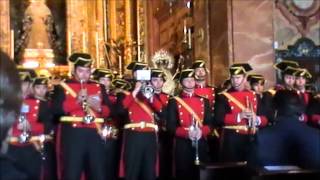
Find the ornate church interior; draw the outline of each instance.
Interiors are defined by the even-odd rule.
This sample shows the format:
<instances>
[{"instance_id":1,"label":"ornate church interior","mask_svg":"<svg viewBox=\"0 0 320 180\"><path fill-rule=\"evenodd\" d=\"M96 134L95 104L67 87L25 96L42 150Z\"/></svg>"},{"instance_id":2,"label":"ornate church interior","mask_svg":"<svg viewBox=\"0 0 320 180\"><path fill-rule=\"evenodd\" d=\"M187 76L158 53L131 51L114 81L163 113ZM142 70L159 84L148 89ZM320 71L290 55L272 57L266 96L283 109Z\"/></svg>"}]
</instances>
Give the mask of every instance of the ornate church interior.
<instances>
[{"instance_id":1,"label":"ornate church interior","mask_svg":"<svg viewBox=\"0 0 320 180\"><path fill-rule=\"evenodd\" d=\"M2 49L13 57L18 64L52 69L54 71L64 71L68 63L67 58L72 52L89 52L94 58L94 67L104 67L112 69L126 75L126 65L135 60L153 65L152 58L155 54L161 55L160 49L166 52L164 56L170 57L173 64L169 72L174 73L178 66L188 67L195 59L203 59L207 62L210 73L209 80L212 84L218 85L228 78L227 68L233 63L240 62L246 62L253 66L255 71L265 76L269 87L276 83L278 77L272 65L282 60L295 60L305 67L312 73L315 82L319 82L319 2L315 0L263 0L259 1L251 0L154 0L149 1L141 0L26 0L22 1L14 0L2 0L0 4L1 10L1 41L0 45Z\"/></svg>"},{"instance_id":2,"label":"ornate church interior","mask_svg":"<svg viewBox=\"0 0 320 180\"><path fill-rule=\"evenodd\" d=\"M141 171L135 179L158 180L174 180L185 179L196 180L223 179L245 177L244 179L286 179L287 175L293 179L320 179L320 128L320 0L0 0L0 50L8 55L18 68L35 70L38 76L49 78L48 97L45 101L50 101L55 124L51 135L55 134L60 124L73 130L85 129L96 130L95 135L104 137L104 143L111 139L102 133L114 133L102 128L118 126L108 122L124 118L121 113L126 112L129 120L116 129L116 133L130 131L122 136L134 137L134 133L149 134L159 131L160 142L158 148L158 136L130 143L125 144L134 148L144 147L143 141L155 146L149 148L169 156L169 160L160 155L160 175L157 170ZM286 130L290 131L283 142L290 143L303 136L311 135L303 142L303 147L315 147L315 151L300 151L310 159L304 161L308 168L304 169L291 164L281 164L271 163L256 171L248 171L248 159L236 161L230 160L232 156L220 156L223 143L245 136L250 143L264 140L265 136L260 135L260 129L276 126L282 131L277 135L282 136ZM76 75L75 68L89 65L93 77L99 68L104 77L117 79L124 93L119 96L120 90L113 94L112 89L97 89L81 79L76 83L64 80ZM140 84L145 96L138 100L140 91L136 92L135 71L145 67L154 68L159 72L150 70L151 80L154 73L164 81L158 103L156 86L149 89L144 83ZM87 162L73 178L73 169L69 171L64 169L60 171L58 162L53 169L55 175L47 175L49 179L99 179L99 167ZM278 127L276 120L286 115L284 108L297 93L305 106L292 115L298 123L291 130L285 119ZM197 169L196 176L187 176L188 170L183 169L184 161L180 160L180 164L183 170L175 169L172 158L179 163L179 153L172 155L178 144L182 152L192 154L190 169ZM208 91L202 91L195 97L187 93L188 86L183 83L185 79L192 77L196 80L193 89L202 88L203 84L198 86L196 68L203 68L205 76L202 80ZM306 78L301 91L296 83L290 89L285 80L286 72L295 78ZM242 88L252 89L245 95L238 93L235 77L243 75L246 83ZM118 170L122 148L121 141L116 147L117 160L111 179L119 179ZM204 142L208 145L210 163L204 163L201 148ZM267 149L272 153L285 157L271 144L265 143ZM301 123L305 123L299 135L293 136L293 129L300 127ZM252 86L262 82L262 89L257 94ZM138 168L146 170L149 159ZM128 175L132 166L123 165ZM278 136L272 136L273 140L277 142ZM133 155L137 158L146 154ZM234 135L229 140L226 135ZM96 142L88 139L88 144ZM60 159L58 155L54 154L55 159ZM73 112L71 107L79 108ZM259 155L269 157L268 153ZM86 173L88 164L92 165ZM23 105L19 117L19 124L22 112ZM80 56L72 60L75 54ZM280 90L289 91L281 94ZM63 87L57 90L54 86ZM291 90L297 92L293 96ZM173 133L165 134L173 129ZM116 90L117 84L112 84ZM124 108L120 113L119 107ZM124 179L131 179L122 175Z\"/></svg>"}]
</instances>

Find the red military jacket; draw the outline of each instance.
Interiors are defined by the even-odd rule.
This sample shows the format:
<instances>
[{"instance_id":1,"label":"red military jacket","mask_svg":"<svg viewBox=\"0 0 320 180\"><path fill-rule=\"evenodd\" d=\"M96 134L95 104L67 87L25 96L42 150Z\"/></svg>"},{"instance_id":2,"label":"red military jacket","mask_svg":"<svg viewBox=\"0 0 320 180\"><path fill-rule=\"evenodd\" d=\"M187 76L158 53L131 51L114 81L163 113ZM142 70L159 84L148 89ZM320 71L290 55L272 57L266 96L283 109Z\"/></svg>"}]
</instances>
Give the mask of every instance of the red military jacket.
<instances>
[{"instance_id":1,"label":"red military jacket","mask_svg":"<svg viewBox=\"0 0 320 180\"><path fill-rule=\"evenodd\" d=\"M242 112L242 110L237 104L232 101L226 96L222 93L219 94L219 98L216 102L216 106L215 111L216 120L221 122L222 121L225 126L243 125L247 125L249 120L245 119L240 119L238 114ZM267 126L268 120L264 114L260 114L257 110L258 110L258 104L257 97L255 92L250 90L238 91L231 89L225 92L227 92L227 93L237 100L245 107L247 106L247 99L248 97L248 102L252 103L252 107L257 116L260 120L260 124L257 126L262 127ZM248 132L244 132L240 131L245 134Z\"/></svg>"},{"instance_id":2,"label":"red military jacket","mask_svg":"<svg viewBox=\"0 0 320 180\"><path fill-rule=\"evenodd\" d=\"M22 108L26 110L23 110L25 113L26 111L25 116L27 120L30 124L31 130L29 133L33 136L44 134L44 127L43 123L39 120L38 115L39 117L39 110L40 100L38 100L32 97L27 97L29 98L24 99ZM19 123L17 120L14 124L12 132L12 136L16 137L20 135L22 132L22 130L18 129L18 125Z\"/></svg>"},{"instance_id":3,"label":"red military jacket","mask_svg":"<svg viewBox=\"0 0 320 180\"><path fill-rule=\"evenodd\" d=\"M137 95L137 97L133 97L132 92L130 92L124 91L125 96L122 102L122 108L126 109L128 111L129 119L130 123L138 123L142 122L154 124L156 123L154 118L155 116L155 110L156 108L159 112L163 107L160 102L160 101L154 98L152 102L144 97L144 96L140 91ZM143 132L151 132L155 131L155 129L147 127L143 128L139 128L131 129L131 130Z\"/></svg>"},{"instance_id":4,"label":"red military jacket","mask_svg":"<svg viewBox=\"0 0 320 180\"><path fill-rule=\"evenodd\" d=\"M174 101L175 103L170 102L168 109L168 128L172 129L175 128L175 135L178 137L187 138L190 136L188 135L189 127L194 123L191 114L179 101L175 100ZM209 103L207 99L197 95L194 93L189 94L182 92L179 97L195 112L200 119L202 124L201 128L202 132L202 136L205 137L210 133L210 127L211 115L210 110Z\"/></svg>"},{"instance_id":5,"label":"red military jacket","mask_svg":"<svg viewBox=\"0 0 320 180\"><path fill-rule=\"evenodd\" d=\"M82 104L77 102L77 101L76 97L74 97L65 89L64 88L65 98L63 102L63 110L67 116L83 117L85 116L85 112L83 111ZM87 89L88 96L94 95L96 97L101 99L101 104L102 102L102 94L100 84L99 84L89 81L88 83L84 83L83 86L84 89ZM108 117L110 112L109 108L105 105L101 105L101 112L97 112L93 111L95 117L99 118L103 118ZM75 80L71 81L66 83L74 92L78 94L81 89L81 83ZM83 128L83 127L88 128L96 128L96 124L94 123L89 124L85 124L81 122L72 122L72 126L74 127L78 127Z\"/></svg>"},{"instance_id":6,"label":"red military jacket","mask_svg":"<svg viewBox=\"0 0 320 180\"><path fill-rule=\"evenodd\" d=\"M201 86L196 84L194 92L198 95L204 97L208 99L210 104L211 110L215 109L214 108L215 98L215 88L210 86Z\"/></svg>"},{"instance_id":7,"label":"red military jacket","mask_svg":"<svg viewBox=\"0 0 320 180\"><path fill-rule=\"evenodd\" d=\"M115 92L109 92L109 91L105 93L107 99L108 97L108 100L111 106L114 107L116 106L117 100L117 96L113 93ZM105 124L112 126L113 126L117 127L118 125L118 120L116 116L114 115L111 116L112 117L109 116L106 120ZM113 113L111 112L110 112L110 115ZM112 110L114 110L113 108Z\"/></svg>"}]
</instances>

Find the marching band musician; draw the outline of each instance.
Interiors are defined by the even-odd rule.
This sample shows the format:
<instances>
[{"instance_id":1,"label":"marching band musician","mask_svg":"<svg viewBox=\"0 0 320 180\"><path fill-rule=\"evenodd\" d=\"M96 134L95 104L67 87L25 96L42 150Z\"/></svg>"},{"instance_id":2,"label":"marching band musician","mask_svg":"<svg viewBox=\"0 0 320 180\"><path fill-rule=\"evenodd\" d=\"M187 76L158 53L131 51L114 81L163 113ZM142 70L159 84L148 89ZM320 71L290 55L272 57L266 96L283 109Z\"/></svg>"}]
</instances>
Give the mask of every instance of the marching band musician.
<instances>
[{"instance_id":1,"label":"marching band musician","mask_svg":"<svg viewBox=\"0 0 320 180\"><path fill-rule=\"evenodd\" d=\"M249 74L247 78L249 82L252 91L254 91L257 95L257 100L260 101L258 104L263 104L264 107L272 107L272 100L273 96L272 95L269 91L265 91L264 88L266 80L265 79L262 75L258 74ZM268 108L268 110L271 112L266 113L269 123L272 123L274 118L274 113L272 108Z\"/></svg>"},{"instance_id":2,"label":"marching band musician","mask_svg":"<svg viewBox=\"0 0 320 180\"><path fill-rule=\"evenodd\" d=\"M28 175L29 179L55 179L54 173L53 162L54 158L52 148L52 143L53 139L52 134L52 124L53 116L47 101L37 99L32 92L32 88L47 82L37 79L36 78L32 86L32 80L36 77L35 71L31 69L20 69L19 75L22 82L22 92L24 100L22 105L19 119L15 123L9 139L9 144L8 155L15 159L19 165Z\"/></svg>"},{"instance_id":3,"label":"marching band musician","mask_svg":"<svg viewBox=\"0 0 320 180\"><path fill-rule=\"evenodd\" d=\"M252 70L251 65L244 63L240 63L238 64L234 64L229 68L232 88L222 92L217 96L215 106L214 112L215 116L215 123L223 126L222 148L221 157L222 161L227 161L231 162L238 161L246 161L247 157L248 150L248 146L251 139L251 135L255 133L259 127L263 127L267 125L268 121L264 115L264 111L260 103L259 105L257 99L257 94L254 92L245 88L247 71L248 72Z\"/></svg>"},{"instance_id":4,"label":"marching band musician","mask_svg":"<svg viewBox=\"0 0 320 180\"><path fill-rule=\"evenodd\" d=\"M172 98L169 100L168 109L168 117L167 128L175 137L175 146L174 150L176 175L177 179L198 179L197 165L201 162L207 162L209 158L207 141L207 137L211 131L212 123L212 114L210 110L210 105L209 100L196 94L195 93L195 75L193 69L185 69L175 75L175 79L179 80L182 86L182 91L180 95Z\"/></svg>"},{"instance_id":5,"label":"marching band musician","mask_svg":"<svg viewBox=\"0 0 320 180\"><path fill-rule=\"evenodd\" d=\"M209 100L210 106L211 111L213 112L214 108L215 98L216 93L215 88L207 84L207 75L210 71L206 68L206 64L204 60L200 59L196 60L195 60L191 67L195 72L195 94L204 97ZM208 141L210 152L211 159L214 161L217 161L217 156L219 149L219 139L216 137L219 137L218 132L214 130L212 135L208 137Z\"/></svg>"},{"instance_id":6,"label":"marching band musician","mask_svg":"<svg viewBox=\"0 0 320 180\"><path fill-rule=\"evenodd\" d=\"M311 80L312 76L307 69L302 68L298 68L294 73L295 77L295 88L298 94L302 101L306 111L308 110L310 102L310 100L312 97L312 93L306 89L306 84L308 80ZM299 120L303 122L308 122L309 118L307 114L305 113L300 116Z\"/></svg>"},{"instance_id":7,"label":"marching band musician","mask_svg":"<svg viewBox=\"0 0 320 180\"><path fill-rule=\"evenodd\" d=\"M158 102L156 98L153 98L148 85L150 79L139 80L138 71L148 69L147 64L139 62L134 62L128 65L127 69L132 70L132 72L135 84L132 92L124 91L118 95L118 104L117 109L121 109L119 112L125 113L127 117L122 121L125 121L123 139L124 139L123 146L123 160L122 169L120 166L120 171L124 168L124 173L120 172L120 175L125 175L125 179L130 180L156 180L157 139L158 126L155 119L155 107L151 104L158 103L157 107L161 108L161 103Z\"/></svg>"},{"instance_id":8,"label":"marching band musician","mask_svg":"<svg viewBox=\"0 0 320 180\"><path fill-rule=\"evenodd\" d=\"M284 60L275 64L274 63L274 68L280 71L282 76L282 84L280 84L276 85L275 90L269 92L274 95L277 90L284 89L292 90L295 89L295 77L294 73L295 73L297 68L299 68L299 64L298 63L293 61Z\"/></svg>"},{"instance_id":9,"label":"marching band musician","mask_svg":"<svg viewBox=\"0 0 320 180\"><path fill-rule=\"evenodd\" d=\"M161 102L160 112L157 112L158 117L159 131L159 178L165 180L170 179L172 176L172 148L173 144L172 140L173 138L166 128L167 114L167 107L169 99L170 96L162 91L163 86L166 80L166 77L165 72L159 69L151 69L151 80L150 82L154 90L154 94L153 98L157 98L159 102Z\"/></svg>"},{"instance_id":10,"label":"marching band musician","mask_svg":"<svg viewBox=\"0 0 320 180\"><path fill-rule=\"evenodd\" d=\"M97 81L98 83L102 84L105 92L103 97L105 103L107 103L110 108L111 112L110 116L107 119L102 129L103 133L103 136L105 140L106 165L106 174L107 180L115 180L117 176L117 170L119 158L118 154L119 150L118 137L119 119L115 116L117 115L113 114L114 110L113 108L116 104L117 98L115 94L113 93L112 88L112 81L114 76L112 72L110 70L106 69L96 69L93 73L93 79Z\"/></svg>"},{"instance_id":11,"label":"marching band musician","mask_svg":"<svg viewBox=\"0 0 320 180\"><path fill-rule=\"evenodd\" d=\"M100 85L90 80L92 59L90 55L85 53L73 53L68 59L73 63L74 67L72 74L73 78L60 83L60 85L54 88L54 93L53 102L56 114L60 115L60 122L57 134L58 171L59 175L59 179L74 180L79 180L83 172L85 177L91 180L106 180L106 153L104 149L104 141L102 135L102 126L104 122L104 118L109 118L110 110L106 103L102 99L104 91Z\"/></svg>"}]
</instances>

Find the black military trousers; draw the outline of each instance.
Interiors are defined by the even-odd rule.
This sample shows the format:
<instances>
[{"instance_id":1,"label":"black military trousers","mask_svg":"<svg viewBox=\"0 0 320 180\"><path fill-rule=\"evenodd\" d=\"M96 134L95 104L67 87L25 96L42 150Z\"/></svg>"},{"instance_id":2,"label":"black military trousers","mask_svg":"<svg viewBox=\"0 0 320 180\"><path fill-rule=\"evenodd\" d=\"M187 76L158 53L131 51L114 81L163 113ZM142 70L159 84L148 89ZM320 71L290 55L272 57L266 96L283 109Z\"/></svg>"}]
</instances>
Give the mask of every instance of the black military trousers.
<instances>
[{"instance_id":1,"label":"black military trousers","mask_svg":"<svg viewBox=\"0 0 320 180\"><path fill-rule=\"evenodd\" d=\"M184 138L176 137L175 140L175 164L176 176L177 180L195 180L199 179L199 171L198 166L195 165L196 151L195 147L192 146L192 141L188 139ZM209 157L208 150L209 152L207 141L202 138L202 139L199 140L198 144L199 156L200 162L205 163L209 161Z\"/></svg>"},{"instance_id":2,"label":"black military trousers","mask_svg":"<svg viewBox=\"0 0 320 180\"><path fill-rule=\"evenodd\" d=\"M128 130L126 130L124 136L124 152L125 174L125 180L156 180L156 170L157 148L157 136L155 132L139 132Z\"/></svg>"},{"instance_id":3,"label":"black military trousers","mask_svg":"<svg viewBox=\"0 0 320 180\"><path fill-rule=\"evenodd\" d=\"M247 161L250 143L252 138L250 135L242 134L235 132L235 130L230 130L226 129L223 131L223 135L221 143L222 143L220 151L221 157L221 161L226 162L228 162Z\"/></svg>"},{"instance_id":4,"label":"black military trousers","mask_svg":"<svg viewBox=\"0 0 320 180\"><path fill-rule=\"evenodd\" d=\"M27 175L29 180L40 180L43 175L42 166L43 161L40 152L35 149L34 145L30 144L28 145L21 146L13 145L9 145L8 151L7 153L9 157L13 159L16 163L17 167L23 171Z\"/></svg>"},{"instance_id":5,"label":"black military trousers","mask_svg":"<svg viewBox=\"0 0 320 180\"><path fill-rule=\"evenodd\" d=\"M62 179L67 180L79 180L83 172L87 178L87 179L94 180L106 180L106 154L105 150L104 141L94 128L75 128L68 124L62 124L61 127L61 136L60 134L61 150L60 168L62 171Z\"/></svg>"},{"instance_id":6,"label":"black military trousers","mask_svg":"<svg viewBox=\"0 0 320 180\"><path fill-rule=\"evenodd\" d=\"M118 170L120 158L120 147L118 139L106 139L105 141L105 145L106 163L106 180L116 180L118 175Z\"/></svg>"},{"instance_id":7,"label":"black military trousers","mask_svg":"<svg viewBox=\"0 0 320 180\"><path fill-rule=\"evenodd\" d=\"M172 170L173 172L173 135L166 131L160 131L159 134L159 179L162 180L169 180L171 179L173 175Z\"/></svg>"}]
</instances>

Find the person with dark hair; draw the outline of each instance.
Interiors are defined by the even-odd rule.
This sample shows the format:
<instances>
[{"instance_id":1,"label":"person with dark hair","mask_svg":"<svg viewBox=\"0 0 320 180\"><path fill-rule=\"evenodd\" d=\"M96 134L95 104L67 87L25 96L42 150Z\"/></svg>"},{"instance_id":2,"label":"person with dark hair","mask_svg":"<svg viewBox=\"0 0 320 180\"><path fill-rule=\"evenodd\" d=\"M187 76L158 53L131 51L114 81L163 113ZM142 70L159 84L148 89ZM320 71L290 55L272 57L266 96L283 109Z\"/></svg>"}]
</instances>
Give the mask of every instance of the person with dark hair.
<instances>
[{"instance_id":1,"label":"person with dark hair","mask_svg":"<svg viewBox=\"0 0 320 180\"><path fill-rule=\"evenodd\" d=\"M5 153L7 146L6 142L4 142L8 135L9 130L12 126L14 122L18 117L20 112L20 108L22 103L21 84L19 79L18 72L14 63L6 54L0 51L0 150L1 148L0 157L0 180L20 180L27 179L27 175L24 172L17 168L17 166Z\"/></svg>"},{"instance_id":2,"label":"person with dark hair","mask_svg":"<svg viewBox=\"0 0 320 180\"><path fill-rule=\"evenodd\" d=\"M90 180L106 180L106 157L103 136L102 126L105 121L110 115L110 109L104 101L103 96L104 90L101 85L90 80L92 60L91 55L86 53L74 53L68 58L73 64L73 78L67 80L54 87L53 100L53 106L55 114L59 117L60 122L58 126L57 135L57 145L58 173L59 179L72 180L76 180L80 179L83 173Z\"/></svg>"},{"instance_id":3,"label":"person with dark hair","mask_svg":"<svg viewBox=\"0 0 320 180\"><path fill-rule=\"evenodd\" d=\"M307 90L306 87L306 83L311 80L312 76L308 70L303 68L300 68L296 70L294 74L296 78L295 83L295 88L302 101L306 111L309 107L310 105L310 101L312 97L312 92ZM300 117L300 121L304 122L308 122L309 118L308 114L307 113L303 113Z\"/></svg>"},{"instance_id":4,"label":"person with dark hair","mask_svg":"<svg viewBox=\"0 0 320 180\"><path fill-rule=\"evenodd\" d=\"M117 109L119 109L119 115L124 124L123 141L123 151L120 172L120 176L124 175L126 180L155 180L157 175L156 171L157 153L157 140L158 126L155 117L155 112L160 110L153 106L157 104L161 106L150 90L149 78L141 78L139 74L142 70L148 70L148 65L145 63L137 62L133 62L128 65L127 69L132 71L134 86L132 92L124 91L118 94Z\"/></svg>"},{"instance_id":5,"label":"person with dark hair","mask_svg":"<svg viewBox=\"0 0 320 180\"><path fill-rule=\"evenodd\" d=\"M175 169L176 178L180 180L181 179L191 180L198 179L198 166L200 162L205 163L209 162L208 142L207 138L212 131L213 126L212 121L213 120L209 100L195 93L195 74L193 69L184 69L173 77L182 84L182 92L177 96L170 98L168 106L168 114L167 127L168 131L174 135L175 147L174 146Z\"/></svg>"},{"instance_id":6,"label":"person with dark hair","mask_svg":"<svg viewBox=\"0 0 320 180\"><path fill-rule=\"evenodd\" d=\"M162 180L167 180L171 178L172 176L172 167L173 163L172 158L173 139L172 135L168 132L166 128L167 116L167 107L170 96L164 92L163 91L163 86L167 79L167 77L163 70L154 68L152 69L151 70L151 78L150 82L154 90L154 94L153 98L155 98L160 102L162 106L161 110L157 115L157 121L159 125L159 179Z\"/></svg>"},{"instance_id":7,"label":"person with dark hair","mask_svg":"<svg viewBox=\"0 0 320 180\"><path fill-rule=\"evenodd\" d=\"M238 63L233 65L229 68L230 74L230 78L232 87L229 89L219 93L216 99L214 111L215 125L222 126L223 130L221 144L221 155L220 157L222 161L228 162L247 161L248 147L255 133L261 128L267 125L268 121L266 114L268 111L261 104L258 100L258 95L245 87L247 80L247 73L253 69L248 63Z\"/></svg>"},{"instance_id":8,"label":"person with dark hair","mask_svg":"<svg viewBox=\"0 0 320 180\"><path fill-rule=\"evenodd\" d=\"M261 102L258 103L260 104L264 107L272 107L272 95L269 91L265 91L264 89L266 80L265 79L262 75L258 74L249 74L247 78L247 79L250 84L251 90L255 92L257 95L257 100ZM274 118L273 115L274 113L272 108L263 108L266 109L270 112L265 113L268 119L269 124L271 124L272 123Z\"/></svg>"},{"instance_id":9,"label":"person with dark hair","mask_svg":"<svg viewBox=\"0 0 320 180\"><path fill-rule=\"evenodd\" d=\"M261 130L257 133L255 142L252 145L249 162L250 166L257 167L261 167L269 165L295 165L304 168L320 170L320 131L305 124L299 121L299 117L304 111L304 106L296 91L288 90L278 90L274 97L274 105L276 112L276 117L274 126L271 126Z\"/></svg>"},{"instance_id":10,"label":"person with dark hair","mask_svg":"<svg viewBox=\"0 0 320 180\"><path fill-rule=\"evenodd\" d=\"M269 91L273 96L277 90L286 89L287 89L291 90L295 88L295 77L294 73L296 72L297 68L299 68L299 64L297 62L293 61L285 60L283 60L275 64L274 65L273 67L281 72L282 77L282 81L281 83L276 85L274 89L270 89Z\"/></svg>"},{"instance_id":11,"label":"person with dark hair","mask_svg":"<svg viewBox=\"0 0 320 180\"><path fill-rule=\"evenodd\" d=\"M194 71L195 75L195 94L196 94L205 98L209 100L210 105L210 109L213 113L216 94L216 88L208 84L207 80L207 76L209 72L207 68L205 60L201 59L196 59L193 63L191 67ZM207 137L209 146L210 156L212 161L217 161L218 159L219 146L218 131L214 129L214 133L213 133Z\"/></svg>"},{"instance_id":12,"label":"person with dark hair","mask_svg":"<svg viewBox=\"0 0 320 180\"><path fill-rule=\"evenodd\" d=\"M118 172L118 162L120 158L120 152L119 138L119 125L120 127L119 119L116 115L114 108L113 108L109 117L108 117L103 125L102 129L103 133L103 138L105 142L106 164L106 180L115 180L117 176ZM103 86L104 91L103 96L104 102L106 102L110 108L114 107L116 104L117 97L112 88L112 81L115 75L108 69L99 69L94 70L93 74L93 79Z\"/></svg>"}]
</instances>

